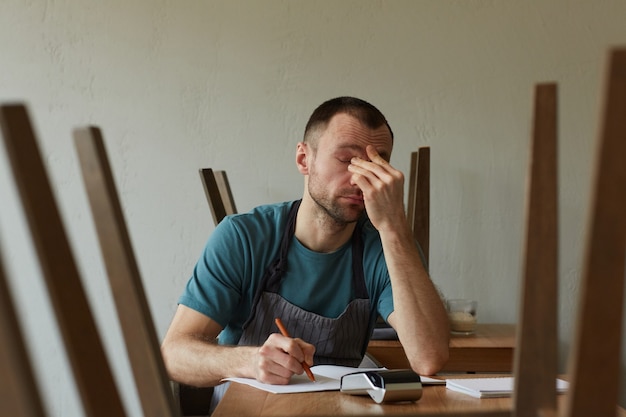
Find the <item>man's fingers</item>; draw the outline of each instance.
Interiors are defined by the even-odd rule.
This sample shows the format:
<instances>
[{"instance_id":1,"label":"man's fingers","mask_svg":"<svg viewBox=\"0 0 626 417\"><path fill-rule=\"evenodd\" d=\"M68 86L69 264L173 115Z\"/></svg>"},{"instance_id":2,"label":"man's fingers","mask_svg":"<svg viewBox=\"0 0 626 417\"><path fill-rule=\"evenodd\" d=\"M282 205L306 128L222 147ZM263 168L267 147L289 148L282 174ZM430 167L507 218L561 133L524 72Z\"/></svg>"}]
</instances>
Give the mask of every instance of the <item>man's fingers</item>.
<instances>
[{"instance_id":1,"label":"man's fingers","mask_svg":"<svg viewBox=\"0 0 626 417\"><path fill-rule=\"evenodd\" d=\"M389 162L382 157L376 150L374 146L368 145L366 148L366 152L371 161L379 165L384 166L388 164Z\"/></svg>"},{"instance_id":2,"label":"man's fingers","mask_svg":"<svg viewBox=\"0 0 626 417\"><path fill-rule=\"evenodd\" d=\"M266 357L260 360L257 379L264 383L283 385L289 383L291 377L295 372Z\"/></svg>"},{"instance_id":3,"label":"man's fingers","mask_svg":"<svg viewBox=\"0 0 626 417\"><path fill-rule=\"evenodd\" d=\"M316 349L315 346L302 340L302 339L297 338L293 340L300 346L300 347L304 355L304 362L311 366L314 364L313 361L314 354Z\"/></svg>"},{"instance_id":4,"label":"man's fingers","mask_svg":"<svg viewBox=\"0 0 626 417\"><path fill-rule=\"evenodd\" d=\"M265 343L259 350L258 371L257 378L260 382L275 384L287 384L293 374L301 374L305 371L302 366L302 361L312 365L315 347L299 339L295 339L283 336L281 334L275 333L270 336Z\"/></svg>"}]
</instances>

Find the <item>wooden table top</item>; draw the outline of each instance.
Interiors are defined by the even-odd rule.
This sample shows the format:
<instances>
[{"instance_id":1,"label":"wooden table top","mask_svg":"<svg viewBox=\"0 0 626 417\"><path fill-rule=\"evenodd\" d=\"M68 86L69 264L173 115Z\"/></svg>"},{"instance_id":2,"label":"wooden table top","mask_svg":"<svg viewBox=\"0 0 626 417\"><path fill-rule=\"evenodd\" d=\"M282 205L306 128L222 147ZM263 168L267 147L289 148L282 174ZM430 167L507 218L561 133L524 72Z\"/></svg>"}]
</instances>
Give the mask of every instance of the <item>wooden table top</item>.
<instances>
[{"instance_id":1,"label":"wooden table top","mask_svg":"<svg viewBox=\"0 0 626 417\"><path fill-rule=\"evenodd\" d=\"M212 415L214 417L278 417L282 416L315 417L343 415L363 416L378 415L391 415L395 416L410 415L430 415L454 413L480 413L489 412L491 417L510 416L512 401L511 397L478 399L468 395L448 390L444 385L424 386L422 398L416 402L377 404L368 396L355 396L343 394L337 391L289 394L272 394L243 384L233 383ZM566 396L562 394L557 396L560 408L565 404ZM626 412L620 407L618 417L626 417Z\"/></svg>"},{"instance_id":2,"label":"wooden table top","mask_svg":"<svg viewBox=\"0 0 626 417\"><path fill-rule=\"evenodd\" d=\"M516 324L497 324L486 323L478 325L475 333L471 335L452 335L450 339L450 358L442 370L444 372L511 372L513 368L513 359L516 335ZM371 340L368 345L368 353L376 359L381 365L391 369L398 368L406 368L410 367L402 346L398 340Z\"/></svg>"},{"instance_id":3,"label":"wooden table top","mask_svg":"<svg viewBox=\"0 0 626 417\"><path fill-rule=\"evenodd\" d=\"M512 401L511 397L478 399L468 395L447 390L444 385L424 386L422 399L414 403L377 404L367 396L355 396L343 394L337 391L291 394L273 394L245 385L232 383L212 416L217 417L234 416L249 417L284 416L315 417L345 415L360 416L379 415L394 416L413 415L428 416L461 414L466 417L474 416L510 417L511 413ZM475 334L471 336L452 336L450 343L451 357L457 354L459 363L463 362L462 366L474 366L476 358L482 358L499 361L508 358L508 366L512 366L511 360L515 342L515 324L480 324ZM397 340L372 340L369 345L382 351L398 356L401 346ZM557 396L559 407L563 407L567 396L562 394ZM617 417L626 417L626 410L618 408ZM467 377L476 377L481 375L475 374ZM492 373L484 376L494 376Z\"/></svg>"},{"instance_id":4,"label":"wooden table top","mask_svg":"<svg viewBox=\"0 0 626 417\"><path fill-rule=\"evenodd\" d=\"M461 410L466 411L506 411L510 409L511 398L497 399L477 399L463 394L450 391L443 386L425 386L422 397L418 402L391 404L377 404L368 396L355 396L343 394L337 391L290 394L273 394L244 385L233 383L212 415L213 417L232 416L248 417L277 416L285 416L316 417L338 415L409 415L423 412L427 413L457 411Z\"/></svg>"},{"instance_id":5,"label":"wooden table top","mask_svg":"<svg viewBox=\"0 0 626 417\"><path fill-rule=\"evenodd\" d=\"M474 347L487 348L514 348L516 341L516 324L501 324L485 323L477 325L476 332L472 335L457 335L453 334L450 339L450 348L470 348Z\"/></svg>"},{"instance_id":6,"label":"wooden table top","mask_svg":"<svg viewBox=\"0 0 626 417\"><path fill-rule=\"evenodd\" d=\"M479 323L474 334L468 335L460 335L452 334L450 340L450 348L515 348L515 340L516 324L488 323ZM397 346L399 342L397 340L370 340L369 347L386 347Z\"/></svg>"}]
</instances>

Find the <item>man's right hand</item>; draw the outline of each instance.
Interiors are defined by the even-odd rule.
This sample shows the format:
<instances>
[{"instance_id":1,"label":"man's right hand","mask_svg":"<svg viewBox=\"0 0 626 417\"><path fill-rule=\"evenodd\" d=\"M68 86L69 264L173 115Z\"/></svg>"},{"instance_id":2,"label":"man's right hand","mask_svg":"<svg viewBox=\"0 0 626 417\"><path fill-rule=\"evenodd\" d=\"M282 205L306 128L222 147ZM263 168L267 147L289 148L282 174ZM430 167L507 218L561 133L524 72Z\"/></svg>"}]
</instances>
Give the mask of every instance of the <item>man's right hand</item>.
<instances>
[{"instance_id":1,"label":"man's right hand","mask_svg":"<svg viewBox=\"0 0 626 417\"><path fill-rule=\"evenodd\" d=\"M257 354L256 363L257 374L255 378L261 382L278 385L285 385L289 383L291 377L295 374L301 375L304 371L302 365L302 361L311 366L313 365L313 356L315 352L315 346L297 338L286 337L278 333L273 333L259 349Z\"/></svg>"},{"instance_id":2,"label":"man's right hand","mask_svg":"<svg viewBox=\"0 0 626 417\"><path fill-rule=\"evenodd\" d=\"M291 375L303 373L302 362L312 365L315 346L298 339L289 338L277 333L271 335L262 346L229 346L216 344L216 339L222 329L218 323L206 316L183 305L179 305L171 325L164 339L161 349L166 368L171 379L191 386L214 386L220 384L223 379L229 377L240 377L255 378L261 382L275 384L288 384Z\"/></svg>"}]
</instances>

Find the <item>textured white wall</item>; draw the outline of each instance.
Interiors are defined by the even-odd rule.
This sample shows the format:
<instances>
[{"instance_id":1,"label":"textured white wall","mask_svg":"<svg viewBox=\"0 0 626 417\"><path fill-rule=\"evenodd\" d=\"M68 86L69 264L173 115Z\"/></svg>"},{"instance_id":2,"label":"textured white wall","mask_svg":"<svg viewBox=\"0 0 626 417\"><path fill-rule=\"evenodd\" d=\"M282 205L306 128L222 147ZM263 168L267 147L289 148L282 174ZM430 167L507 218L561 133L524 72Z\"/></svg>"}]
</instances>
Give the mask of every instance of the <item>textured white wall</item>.
<instances>
[{"instance_id":1,"label":"textured white wall","mask_svg":"<svg viewBox=\"0 0 626 417\"><path fill-rule=\"evenodd\" d=\"M410 152L423 144L431 147L432 167L431 273L447 297L477 298L482 322L515 322L523 237L525 188L533 86L540 81L558 81L560 90L560 337L563 369L576 309L606 53L608 46L626 44L626 3L622 0L587 0L340 1L155 1L1 0L0 9L0 101L27 101L75 253L130 414L141 415L109 292L71 138L73 127L92 123L102 127L126 217L159 336L163 336L175 308L176 301L213 226L197 172L200 167L227 169L239 211L245 211L258 204L300 197L302 181L294 166L294 149L310 111L325 99L340 95L356 95L375 103L387 116L397 136L392 162L408 173ZM4 148L0 152L0 240L46 400L53 416L81 416L81 411L26 226Z\"/></svg>"}]
</instances>

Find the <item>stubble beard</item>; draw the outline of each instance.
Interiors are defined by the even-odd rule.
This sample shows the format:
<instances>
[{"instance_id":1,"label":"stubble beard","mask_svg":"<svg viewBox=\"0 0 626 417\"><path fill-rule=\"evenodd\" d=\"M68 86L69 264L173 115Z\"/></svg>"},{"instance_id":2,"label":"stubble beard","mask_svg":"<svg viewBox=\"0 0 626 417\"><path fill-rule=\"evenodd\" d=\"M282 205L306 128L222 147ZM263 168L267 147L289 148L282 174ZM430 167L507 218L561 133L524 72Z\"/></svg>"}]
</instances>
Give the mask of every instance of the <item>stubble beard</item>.
<instances>
[{"instance_id":1,"label":"stubble beard","mask_svg":"<svg viewBox=\"0 0 626 417\"><path fill-rule=\"evenodd\" d=\"M365 210L362 208L357 209L343 206L334 198L325 193L322 186L315 186L315 184L309 183L309 195L314 202L326 215L330 219L338 226L344 226L351 223L354 223L360 219Z\"/></svg>"},{"instance_id":2,"label":"stubble beard","mask_svg":"<svg viewBox=\"0 0 626 417\"><path fill-rule=\"evenodd\" d=\"M308 183L308 194L327 219L334 223L335 226L342 227L356 222L364 215L365 211L364 207L348 207L340 205L339 198L331 195L327 192L325 184L321 182L316 174L313 162L315 157L316 149L312 147L315 151L312 155ZM339 195L355 195L354 190L350 189L340 190Z\"/></svg>"}]
</instances>

